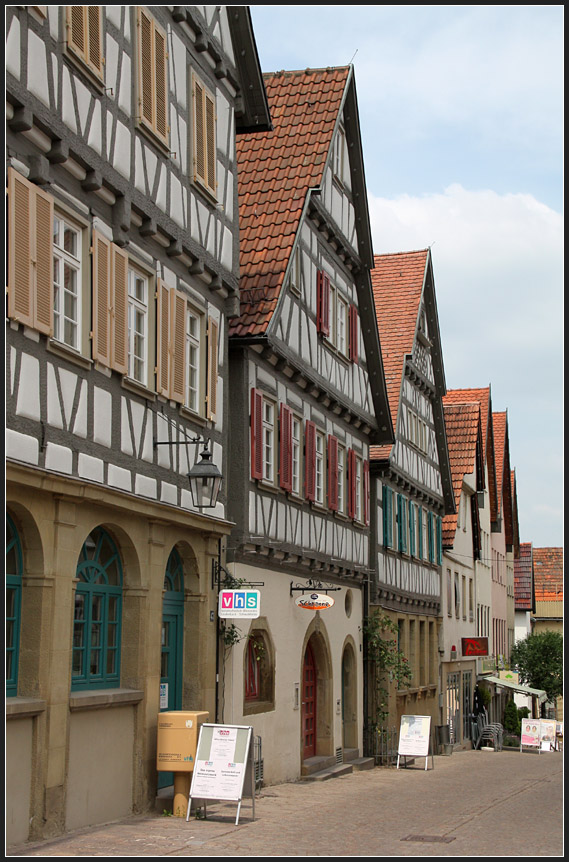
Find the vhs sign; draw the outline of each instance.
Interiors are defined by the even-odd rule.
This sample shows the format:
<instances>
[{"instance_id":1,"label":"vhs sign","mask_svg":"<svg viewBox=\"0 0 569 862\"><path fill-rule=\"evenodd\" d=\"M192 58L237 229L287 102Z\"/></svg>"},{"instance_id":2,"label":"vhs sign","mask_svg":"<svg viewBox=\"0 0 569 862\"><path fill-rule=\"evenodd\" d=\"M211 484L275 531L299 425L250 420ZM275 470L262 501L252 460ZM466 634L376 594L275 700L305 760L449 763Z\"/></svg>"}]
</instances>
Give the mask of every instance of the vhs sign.
<instances>
[{"instance_id":1,"label":"vhs sign","mask_svg":"<svg viewBox=\"0 0 569 862\"><path fill-rule=\"evenodd\" d=\"M251 619L260 617L260 591L245 589L236 590L222 589L219 594L218 615L221 618L247 618Z\"/></svg>"}]
</instances>

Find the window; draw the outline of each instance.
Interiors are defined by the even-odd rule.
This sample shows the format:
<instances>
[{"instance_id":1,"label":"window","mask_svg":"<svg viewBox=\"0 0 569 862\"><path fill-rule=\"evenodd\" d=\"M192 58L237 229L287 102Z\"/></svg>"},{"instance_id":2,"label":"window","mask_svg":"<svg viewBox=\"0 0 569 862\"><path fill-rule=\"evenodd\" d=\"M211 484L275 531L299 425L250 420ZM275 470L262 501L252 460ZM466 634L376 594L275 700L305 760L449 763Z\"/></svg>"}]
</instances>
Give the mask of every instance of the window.
<instances>
[{"instance_id":1,"label":"window","mask_svg":"<svg viewBox=\"0 0 569 862\"><path fill-rule=\"evenodd\" d=\"M302 420L293 415L292 422L292 478L291 489L294 494L300 496L301 492L302 458Z\"/></svg>"},{"instance_id":2,"label":"window","mask_svg":"<svg viewBox=\"0 0 569 862\"><path fill-rule=\"evenodd\" d=\"M338 445L337 462L337 511L341 514L346 514L346 474L347 470L346 457L346 451L344 447Z\"/></svg>"},{"instance_id":3,"label":"window","mask_svg":"<svg viewBox=\"0 0 569 862\"><path fill-rule=\"evenodd\" d=\"M97 79L102 80L104 63L103 52L102 7L96 6L67 6L66 11L66 46L71 56L80 61Z\"/></svg>"},{"instance_id":4,"label":"window","mask_svg":"<svg viewBox=\"0 0 569 862\"><path fill-rule=\"evenodd\" d=\"M216 195L216 162L217 158L215 97L193 73L191 82L193 103L193 115L191 147L193 166L193 180L212 195Z\"/></svg>"},{"instance_id":5,"label":"window","mask_svg":"<svg viewBox=\"0 0 569 862\"><path fill-rule=\"evenodd\" d=\"M138 91L138 120L142 127L153 134L162 143L167 145L169 129L168 122L167 42L165 33L144 7L137 7Z\"/></svg>"},{"instance_id":6,"label":"window","mask_svg":"<svg viewBox=\"0 0 569 862\"><path fill-rule=\"evenodd\" d=\"M315 496L314 501L320 505L324 506L325 490L325 455L326 457L325 437L323 433L317 430L315 437Z\"/></svg>"},{"instance_id":7,"label":"window","mask_svg":"<svg viewBox=\"0 0 569 862\"><path fill-rule=\"evenodd\" d=\"M186 314L186 384L185 405L194 412L198 412L200 401L200 372L201 350L200 339L201 341L201 317L192 307L188 306Z\"/></svg>"},{"instance_id":8,"label":"window","mask_svg":"<svg viewBox=\"0 0 569 862\"><path fill-rule=\"evenodd\" d=\"M118 550L109 533L98 527L87 538L81 551L77 567L78 582L75 597L72 660L72 688L76 690L119 686L120 679L120 653L122 606L122 565Z\"/></svg>"},{"instance_id":9,"label":"window","mask_svg":"<svg viewBox=\"0 0 569 862\"><path fill-rule=\"evenodd\" d=\"M364 461L354 450L348 449L348 516L361 523L369 523L369 461ZM384 539L385 537L385 521L384 523Z\"/></svg>"},{"instance_id":10,"label":"window","mask_svg":"<svg viewBox=\"0 0 569 862\"><path fill-rule=\"evenodd\" d=\"M148 284L145 276L133 268L129 268L128 273L128 376L139 383L146 384L147 380L148 324Z\"/></svg>"},{"instance_id":11,"label":"window","mask_svg":"<svg viewBox=\"0 0 569 862\"><path fill-rule=\"evenodd\" d=\"M382 492L383 512L383 544L385 548L393 548L393 493L392 489L383 484Z\"/></svg>"},{"instance_id":12,"label":"window","mask_svg":"<svg viewBox=\"0 0 569 862\"><path fill-rule=\"evenodd\" d=\"M336 311L334 339L335 346L342 355L347 356L349 347L348 328L348 304L340 294L336 290Z\"/></svg>"},{"instance_id":13,"label":"window","mask_svg":"<svg viewBox=\"0 0 569 862\"><path fill-rule=\"evenodd\" d=\"M276 430L275 422L276 418L276 404L257 389L252 389L251 394L251 478L275 484Z\"/></svg>"},{"instance_id":14,"label":"window","mask_svg":"<svg viewBox=\"0 0 569 862\"><path fill-rule=\"evenodd\" d=\"M334 141L333 156L333 171L334 177L342 183L344 182L345 137L345 133L343 129L339 128Z\"/></svg>"},{"instance_id":15,"label":"window","mask_svg":"<svg viewBox=\"0 0 569 862\"><path fill-rule=\"evenodd\" d=\"M65 217L55 213L53 220L54 286L53 338L76 350L80 349L81 339L80 323L81 315L81 232Z\"/></svg>"},{"instance_id":16,"label":"window","mask_svg":"<svg viewBox=\"0 0 569 862\"><path fill-rule=\"evenodd\" d=\"M452 617L452 606L453 602L452 597L452 574L451 570L447 567L447 616Z\"/></svg>"},{"instance_id":17,"label":"window","mask_svg":"<svg viewBox=\"0 0 569 862\"><path fill-rule=\"evenodd\" d=\"M454 584L455 616L458 620L460 616L460 588L459 575L456 571L454 574Z\"/></svg>"},{"instance_id":18,"label":"window","mask_svg":"<svg viewBox=\"0 0 569 862\"><path fill-rule=\"evenodd\" d=\"M416 552L416 505L409 499L408 506L409 541L409 552L411 556L415 556Z\"/></svg>"},{"instance_id":19,"label":"window","mask_svg":"<svg viewBox=\"0 0 569 862\"><path fill-rule=\"evenodd\" d=\"M259 618L255 623L249 634L244 652L244 703L243 710L244 714L252 714L270 710L274 708L275 669L274 650L265 618Z\"/></svg>"},{"instance_id":20,"label":"window","mask_svg":"<svg viewBox=\"0 0 569 862\"><path fill-rule=\"evenodd\" d=\"M20 631L21 601L23 566L23 561L21 541L16 527L10 516L6 514L6 576L5 617L6 679L6 696L17 696Z\"/></svg>"}]
</instances>

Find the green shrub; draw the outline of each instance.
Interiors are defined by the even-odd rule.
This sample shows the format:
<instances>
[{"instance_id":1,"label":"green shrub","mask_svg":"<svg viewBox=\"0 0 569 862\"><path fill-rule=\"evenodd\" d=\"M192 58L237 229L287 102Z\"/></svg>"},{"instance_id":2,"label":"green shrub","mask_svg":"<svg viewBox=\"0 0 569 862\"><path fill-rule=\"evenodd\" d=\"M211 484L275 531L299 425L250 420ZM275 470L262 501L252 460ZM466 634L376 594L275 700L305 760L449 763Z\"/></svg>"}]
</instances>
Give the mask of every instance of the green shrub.
<instances>
[{"instance_id":1,"label":"green shrub","mask_svg":"<svg viewBox=\"0 0 569 862\"><path fill-rule=\"evenodd\" d=\"M516 735L520 735L521 726L521 722L517 707L514 701L510 700L506 705L504 712L504 718L503 725L506 732Z\"/></svg>"}]
</instances>

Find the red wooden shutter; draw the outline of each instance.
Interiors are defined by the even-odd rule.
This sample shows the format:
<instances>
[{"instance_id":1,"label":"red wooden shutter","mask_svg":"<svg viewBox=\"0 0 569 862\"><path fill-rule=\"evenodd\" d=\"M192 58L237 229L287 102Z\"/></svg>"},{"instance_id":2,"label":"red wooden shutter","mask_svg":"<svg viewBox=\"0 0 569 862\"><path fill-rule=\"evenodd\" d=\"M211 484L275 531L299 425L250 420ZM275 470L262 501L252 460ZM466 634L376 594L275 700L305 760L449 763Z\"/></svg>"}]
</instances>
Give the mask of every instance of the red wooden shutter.
<instances>
[{"instance_id":1,"label":"red wooden shutter","mask_svg":"<svg viewBox=\"0 0 569 862\"><path fill-rule=\"evenodd\" d=\"M351 519L355 517L356 507L356 455L354 449L348 449L348 515Z\"/></svg>"},{"instance_id":2,"label":"red wooden shutter","mask_svg":"<svg viewBox=\"0 0 569 862\"><path fill-rule=\"evenodd\" d=\"M328 506L330 510L338 511L338 440L334 435L329 435L328 440Z\"/></svg>"},{"instance_id":3,"label":"red wooden shutter","mask_svg":"<svg viewBox=\"0 0 569 862\"><path fill-rule=\"evenodd\" d=\"M353 304L351 304L349 310L349 357L352 362L358 362L358 312L357 307Z\"/></svg>"},{"instance_id":4,"label":"red wooden shutter","mask_svg":"<svg viewBox=\"0 0 569 862\"><path fill-rule=\"evenodd\" d=\"M281 403L280 408L279 426L280 430L279 473L280 487L287 491L292 491L292 422L293 414L291 408L287 405Z\"/></svg>"},{"instance_id":5,"label":"red wooden shutter","mask_svg":"<svg viewBox=\"0 0 569 862\"><path fill-rule=\"evenodd\" d=\"M263 400L262 393L255 389L251 389L251 477L254 479L263 479L262 441L262 414Z\"/></svg>"},{"instance_id":6,"label":"red wooden shutter","mask_svg":"<svg viewBox=\"0 0 569 862\"><path fill-rule=\"evenodd\" d=\"M328 336L330 331L330 280L328 275L320 269L317 274L317 331Z\"/></svg>"},{"instance_id":7,"label":"red wooden shutter","mask_svg":"<svg viewBox=\"0 0 569 862\"><path fill-rule=\"evenodd\" d=\"M370 465L368 460L365 460L363 466L363 492L364 522L367 526L370 521Z\"/></svg>"},{"instance_id":8,"label":"red wooden shutter","mask_svg":"<svg viewBox=\"0 0 569 862\"><path fill-rule=\"evenodd\" d=\"M305 496L308 501L314 501L316 492L316 426L312 421L307 420L305 426Z\"/></svg>"}]
</instances>

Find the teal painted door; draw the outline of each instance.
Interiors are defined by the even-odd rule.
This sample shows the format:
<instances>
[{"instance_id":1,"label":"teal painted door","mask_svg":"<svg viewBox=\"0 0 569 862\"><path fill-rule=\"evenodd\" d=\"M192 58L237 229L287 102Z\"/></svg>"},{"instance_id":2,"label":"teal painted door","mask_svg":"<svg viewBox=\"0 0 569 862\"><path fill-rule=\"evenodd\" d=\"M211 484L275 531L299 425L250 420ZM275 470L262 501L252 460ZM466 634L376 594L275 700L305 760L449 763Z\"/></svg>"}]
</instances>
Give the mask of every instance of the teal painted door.
<instances>
[{"instance_id":1,"label":"teal painted door","mask_svg":"<svg viewBox=\"0 0 569 862\"><path fill-rule=\"evenodd\" d=\"M181 633L183 616L181 612L172 612L167 607L165 602L162 621L161 652L160 703L160 712L180 710L182 705L181 689L182 675ZM158 789L173 784L173 773L160 771L158 777Z\"/></svg>"}]
</instances>

